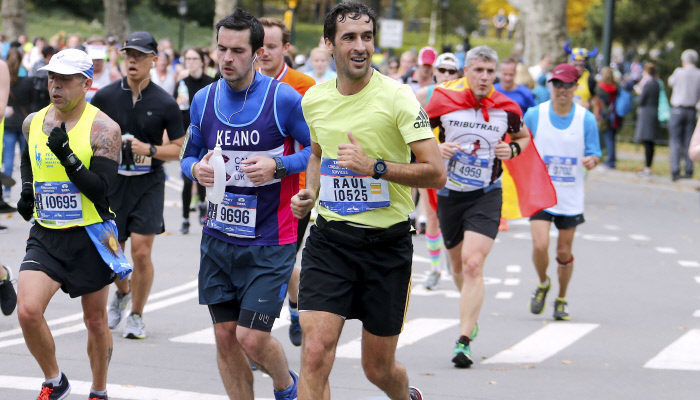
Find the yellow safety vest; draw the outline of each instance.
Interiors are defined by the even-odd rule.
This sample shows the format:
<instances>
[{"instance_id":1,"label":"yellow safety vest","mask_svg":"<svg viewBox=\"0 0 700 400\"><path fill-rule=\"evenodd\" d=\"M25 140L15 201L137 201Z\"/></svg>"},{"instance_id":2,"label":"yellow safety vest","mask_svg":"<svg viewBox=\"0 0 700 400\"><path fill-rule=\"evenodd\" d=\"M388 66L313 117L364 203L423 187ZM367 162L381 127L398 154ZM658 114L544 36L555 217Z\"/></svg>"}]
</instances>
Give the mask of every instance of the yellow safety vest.
<instances>
[{"instance_id":1,"label":"yellow safety vest","mask_svg":"<svg viewBox=\"0 0 700 400\"><path fill-rule=\"evenodd\" d=\"M104 222L93 204L69 179L63 166L46 144L48 137L43 128L45 116L52 105L49 105L36 113L31 122L27 146L28 146L34 181L35 205L34 217L38 223L47 228L61 229ZM91 128L99 109L87 103L85 108L78 122L68 133L70 146L76 156L81 160L85 167L89 169L93 151L91 145Z\"/></svg>"}]
</instances>

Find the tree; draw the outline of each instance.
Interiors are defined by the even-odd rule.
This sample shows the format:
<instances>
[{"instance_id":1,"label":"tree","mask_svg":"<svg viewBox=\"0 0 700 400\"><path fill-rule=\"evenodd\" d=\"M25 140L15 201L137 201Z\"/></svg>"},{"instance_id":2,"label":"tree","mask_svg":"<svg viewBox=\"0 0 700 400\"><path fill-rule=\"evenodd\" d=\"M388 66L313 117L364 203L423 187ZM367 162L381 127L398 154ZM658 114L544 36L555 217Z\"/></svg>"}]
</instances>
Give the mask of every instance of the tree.
<instances>
[{"instance_id":1,"label":"tree","mask_svg":"<svg viewBox=\"0 0 700 400\"><path fill-rule=\"evenodd\" d=\"M2 12L2 33L10 40L14 40L20 35L26 33L26 6L24 0L4 0L2 3L1 14Z\"/></svg>"},{"instance_id":2,"label":"tree","mask_svg":"<svg viewBox=\"0 0 700 400\"><path fill-rule=\"evenodd\" d=\"M105 36L109 36L113 35L117 37L119 42L123 41L127 36L129 30L126 0L103 0L105 12L104 13L104 24Z\"/></svg>"},{"instance_id":3,"label":"tree","mask_svg":"<svg viewBox=\"0 0 700 400\"><path fill-rule=\"evenodd\" d=\"M543 55L548 54L555 60L564 57L563 45L567 37L566 28L567 0L510 0L511 4L519 10L520 20L523 26L524 40L524 54L525 62L529 65L535 64Z\"/></svg>"},{"instance_id":4,"label":"tree","mask_svg":"<svg viewBox=\"0 0 700 400\"><path fill-rule=\"evenodd\" d=\"M216 35L215 26L218 21L229 15L233 13L235 9L237 4L237 0L215 0L215 10L213 24L214 31L212 37L212 43L216 46Z\"/></svg>"}]
</instances>

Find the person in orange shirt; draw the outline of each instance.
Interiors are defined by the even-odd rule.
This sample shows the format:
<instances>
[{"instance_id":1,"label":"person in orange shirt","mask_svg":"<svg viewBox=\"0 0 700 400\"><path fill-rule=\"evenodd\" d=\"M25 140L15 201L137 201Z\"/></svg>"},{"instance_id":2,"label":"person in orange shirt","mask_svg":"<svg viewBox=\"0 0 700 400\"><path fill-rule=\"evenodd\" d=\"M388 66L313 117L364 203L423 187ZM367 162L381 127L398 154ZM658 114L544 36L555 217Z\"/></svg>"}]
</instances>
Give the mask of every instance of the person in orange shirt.
<instances>
[{"instance_id":1,"label":"person in orange shirt","mask_svg":"<svg viewBox=\"0 0 700 400\"><path fill-rule=\"evenodd\" d=\"M265 34L263 43L264 51L258 62L258 71L264 75L272 77L289 85L303 96L309 88L317 83L313 78L288 66L284 61L290 46L290 32L282 20L275 18L260 18ZM289 303L291 323L289 329L290 341L296 346L300 346L302 337L297 306L298 296L300 271L298 267L294 267L288 286ZM310 217L310 213L298 221L297 253L302 246L303 240ZM299 179L300 190L305 187L305 173L301 172Z\"/></svg>"}]
</instances>

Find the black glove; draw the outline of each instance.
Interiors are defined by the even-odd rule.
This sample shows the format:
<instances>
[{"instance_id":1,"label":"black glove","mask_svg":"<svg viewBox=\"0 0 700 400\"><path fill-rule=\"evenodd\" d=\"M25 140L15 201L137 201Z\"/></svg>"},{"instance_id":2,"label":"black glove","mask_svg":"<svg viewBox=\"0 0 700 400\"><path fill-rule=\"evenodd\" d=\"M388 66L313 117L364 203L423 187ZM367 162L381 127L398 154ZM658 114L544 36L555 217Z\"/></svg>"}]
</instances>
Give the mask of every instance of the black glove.
<instances>
[{"instance_id":1,"label":"black glove","mask_svg":"<svg viewBox=\"0 0 700 400\"><path fill-rule=\"evenodd\" d=\"M65 122L62 122L60 127L54 127L51 132L49 136L48 140L46 144L50 149L56 156L62 164L66 163L68 156L73 153L72 149L69 146L69 140L67 132L65 128Z\"/></svg>"},{"instance_id":2,"label":"black glove","mask_svg":"<svg viewBox=\"0 0 700 400\"><path fill-rule=\"evenodd\" d=\"M20 199L17 204L17 210L20 215L27 221L29 221L33 215L35 202L33 186L31 182L26 182L22 184L22 189Z\"/></svg>"}]
</instances>

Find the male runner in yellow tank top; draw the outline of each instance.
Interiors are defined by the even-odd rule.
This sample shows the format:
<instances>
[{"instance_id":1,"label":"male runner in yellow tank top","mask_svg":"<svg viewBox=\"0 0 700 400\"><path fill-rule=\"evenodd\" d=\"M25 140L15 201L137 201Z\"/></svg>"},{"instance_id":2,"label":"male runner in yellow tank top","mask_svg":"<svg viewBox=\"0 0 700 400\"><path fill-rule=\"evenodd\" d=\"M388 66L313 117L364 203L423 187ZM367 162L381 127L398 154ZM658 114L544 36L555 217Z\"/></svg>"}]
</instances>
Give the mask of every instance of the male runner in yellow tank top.
<instances>
[{"instance_id":1,"label":"male runner in yellow tank top","mask_svg":"<svg viewBox=\"0 0 700 400\"><path fill-rule=\"evenodd\" d=\"M22 129L28 144L21 160L22 190L17 210L27 221L33 216L37 222L30 229L26 255L21 265L18 281L18 316L26 344L45 375L39 398L53 400L64 399L70 391L70 384L57 363L54 340L43 314L53 295L61 289L72 297L80 296L88 335L87 347L93 378L89 400L107 400L106 387L107 371L112 352L112 336L107 324L106 308L109 286L120 269L107 263L102 253L106 251L123 256L116 240L116 229L110 230L114 217L107 200L107 188L116 177L121 144L119 126L84 98L92 82L93 63L86 53L76 49L68 49L55 54L49 64L41 69L49 70L48 83L51 105L26 117Z\"/></svg>"}]
</instances>

